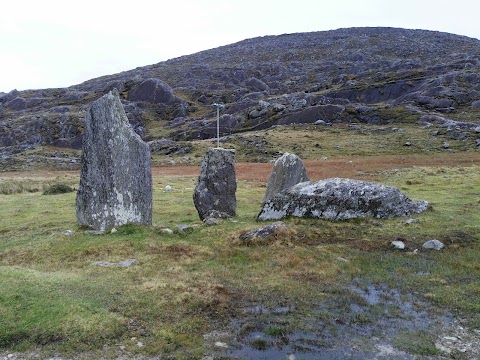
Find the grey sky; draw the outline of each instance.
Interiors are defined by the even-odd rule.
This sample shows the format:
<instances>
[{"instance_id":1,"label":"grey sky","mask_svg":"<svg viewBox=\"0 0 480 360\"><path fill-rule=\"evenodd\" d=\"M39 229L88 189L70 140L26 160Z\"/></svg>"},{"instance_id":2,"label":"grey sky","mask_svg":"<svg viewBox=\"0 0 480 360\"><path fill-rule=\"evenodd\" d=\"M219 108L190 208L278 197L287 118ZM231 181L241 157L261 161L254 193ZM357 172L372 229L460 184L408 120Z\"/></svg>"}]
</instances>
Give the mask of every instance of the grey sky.
<instances>
[{"instance_id":1,"label":"grey sky","mask_svg":"<svg viewBox=\"0 0 480 360\"><path fill-rule=\"evenodd\" d=\"M117 0L84 0L75 2L58 0L19 0L2 2L0 14L0 91L70 86L92 78L127 70L235 42L251 37L289 33L329 30L345 27L370 26L383 26L413 28L443 31L480 39L480 27L478 21L480 2L473 0L414 0L398 0L394 2L375 0L299 0L293 1L275 0L245 0L239 1L201 0L154 1L142 0L129 1Z\"/></svg>"}]
</instances>

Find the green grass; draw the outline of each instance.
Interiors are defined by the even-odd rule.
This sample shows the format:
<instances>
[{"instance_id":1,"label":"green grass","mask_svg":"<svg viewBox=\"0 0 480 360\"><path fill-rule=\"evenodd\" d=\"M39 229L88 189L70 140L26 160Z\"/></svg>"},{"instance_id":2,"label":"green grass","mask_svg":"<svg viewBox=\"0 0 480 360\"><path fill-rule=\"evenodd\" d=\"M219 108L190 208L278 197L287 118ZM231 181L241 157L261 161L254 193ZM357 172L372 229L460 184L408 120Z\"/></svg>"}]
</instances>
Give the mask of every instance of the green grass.
<instances>
[{"instance_id":1,"label":"green grass","mask_svg":"<svg viewBox=\"0 0 480 360\"><path fill-rule=\"evenodd\" d=\"M428 356L439 355L440 351L436 347L434 342L431 336L427 333L419 331L420 332L404 332L397 336L394 340L395 345L402 350L415 354L419 355Z\"/></svg>"},{"instance_id":2,"label":"green grass","mask_svg":"<svg viewBox=\"0 0 480 360\"><path fill-rule=\"evenodd\" d=\"M122 345L129 354L162 355L178 358L201 358L206 350L203 335L211 331L228 327L233 317L241 317L244 304L258 303L273 307L293 303L299 314L311 314L323 300L332 299L340 306L353 301L342 288L356 277L414 294L469 320L472 327L480 326L480 264L480 167L464 168L415 168L378 173L382 182L399 187L413 199L424 199L432 203L434 209L417 216L419 223L405 225L402 219L380 220L381 226L375 226L369 218L342 222L292 218L285 221L293 233L289 241L251 247L243 246L236 241L242 232L260 226L255 220L265 188L255 181L239 181L237 196L238 214L234 221L224 220L218 226L204 226L199 219L193 204L192 193L196 178L185 176L154 177L153 227L127 225L119 227L116 233L97 236L87 235L75 224L75 192L44 197L38 192L23 192L0 196L0 348L21 351L40 349L46 353L74 354L80 352L103 354L108 350L111 357L119 356ZM408 346L416 334L402 333L395 338L395 345L414 354L436 355L431 343ZM301 329L304 324L301 316L291 315L285 324L266 327L266 334L273 337L281 336L289 329ZM116 262L134 257L139 263L128 268L91 266L94 261ZM423 251L420 244L433 238L444 241L448 247L442 252ZM398 238L405 239L409 252L390 251L389 242ZM350 318L356 325L371 324L374 320L367 315ZM193 230L186 233L176 230L175 224L188 224ZM161 231L164 226L176 231L170 235ZM260 342L251 345L258 349L269 346ZM67 237L63 232L69 228L76 233ZM173 191L163 191L165 184L171 184Z\"/></svg>"}]
</instances>

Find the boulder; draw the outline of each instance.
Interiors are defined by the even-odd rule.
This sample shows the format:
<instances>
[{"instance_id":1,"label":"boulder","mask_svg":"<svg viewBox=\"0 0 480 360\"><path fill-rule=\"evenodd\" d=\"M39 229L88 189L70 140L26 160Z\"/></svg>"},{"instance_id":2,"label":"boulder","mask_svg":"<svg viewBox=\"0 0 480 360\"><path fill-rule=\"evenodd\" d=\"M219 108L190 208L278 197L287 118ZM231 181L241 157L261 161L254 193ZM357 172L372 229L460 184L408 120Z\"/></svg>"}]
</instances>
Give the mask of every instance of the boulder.
<instances>
[{"instance_id":1,"label":"boulder","mask_svg":"<svg viewBox=\"0 0 480 360\"><path fill-rule=\"evenodd\" d=\"M268 181L265 195L263 201L263 203L267 202L274 195L299 183L309 181L303 161L296 155L288 153L285 153L275 161L272 172Z\"/></svg>"},{"instance_id":2,"label":"boulder","mask_svg":"<svg viewBox=\"0 0 480 360\"><path fill-rule=\"evenodd\" d=\"M138 85L133 88L128 94L128 101L143 101L153 103L160 103L170 105L181 101L174 95L172 88L167 84L160 80L155 78L145 80Z\"/></svg>"},{"instance_id":3,"label":"boulder","mask_svg":"<svg viewBox=\"0 0 480 360\"><path fill-rule=\"evenodd\" d=\"M290 216L316 218L323 218L331 220L342 220L368 217L385 218L408 215L425 211L429 204L425 201L413 201L400 192L397 188L376 183L350 179L332 178L331 179L321 180L316 183L306 182L300 183L275 195L263 204L257 220L273 220L280 219Z\"/></svg>"},{"instance_id":4,"label":"boulder","mask_svg":"<svg viewBox=\"0 0 480 360\"><path fill-rule=\"evenodd\" d=\"M172 140L164 138L162 138L149 142L148 143L151 152L166 155L181 153L183 154L191 152L191 146L184 146Z\"/></svg>"},{"instance_id":5,"label":"boulder","mask_svg":"<svg viewBox=\"0 0 480 360\"><path fill-rule=\"evenodd\" d=\"M257 92L268 91L269 89L268 85L267 85L261 80L257 78L252 77L245 81L245 86L251 91Z\"/></svg>"},{"instance_id":6,"label":"boulder","mask_svg":"<svg viewBox=\"0 0 480 360\"><path fill-rule=\"evenodd\" d=\"M480 109L480 100L479 100L472 102L471 107L475 109Z\"/></svg>"},{"instance_id":7,"label":"boulder","mask_svg":"<svg viewBox=\"0 0 480 360\"><path fill-rule=\"evenodd\" d=\"M27 106L27 102L24 98L20 97L17 97L12 100L6 103L6 107L12 110L13 110L17 111L25 109Z\"/></svg>"},{"instance_id":8,"label":"boulder","mask_svg":"<svg viewBox=\"0 0 480 360\"><path fill-rule=\"evenodd\" d=\"M82 150L80 182L76 200L76 212L79 225L87 226L100 230L129 223L133 223L150 225L152 218L152 184L149 147L132 129L126 116L116 89L91 104L86 116Z\"/></svg>"},{"instance_id":9,"label":"boulder","mask_svg":"<svg viewBox=\"0 0 480 360\"><path fill-rule=\"evenodd\" d=\"M213 210L226 214L229 216L235 216L236 210L236 192L235 155L235 151L219 148L209 148L201 164L201 171L193 196L194 204L201 220L205 220Z\"/></svg>"},{"instance_id":10,"label":"boulder","mask_svg":"<svg viewBox=\"0 0 480 360\"><path fill-rule=\"evenodd\" d=\"M251 119L255 119L263 116L267 114L268 114L268 108L255 108L255 109L249 112L249 118Z\"/></svg>"}]
</instances>

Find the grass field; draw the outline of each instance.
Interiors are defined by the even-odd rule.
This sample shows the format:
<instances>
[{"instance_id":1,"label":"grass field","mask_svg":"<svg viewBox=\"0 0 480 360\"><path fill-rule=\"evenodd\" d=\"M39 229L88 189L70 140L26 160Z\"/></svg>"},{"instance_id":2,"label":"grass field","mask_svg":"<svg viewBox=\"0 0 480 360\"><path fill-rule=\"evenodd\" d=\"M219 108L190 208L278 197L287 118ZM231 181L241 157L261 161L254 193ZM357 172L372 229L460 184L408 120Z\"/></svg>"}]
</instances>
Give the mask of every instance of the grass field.
<instances>
[{"instance_id":1,"label":"grass field","mask_svg":"<svg viewBox=\"0 0 480 360\"><path fill-rule=\"evenodd\" d=\"M473 358L480 355L480 177L480 159L478 152L445 155L340 157L319 161L307 161L307 170L312 180L333 176L343 176L373 180L398 187L410 197L429 201L434 209L414 217L420 221L406 226L403 218L380 220L365 219L340 222L294 218L285 220L290 233L267 244L246 247L237 238L242 232L263 225L255 221L265 189L265 181L271 169L269 164L238 164L237 217L214 226L206 226L200 222L191 198L199 167L154 167L153 227L125 225L112 234L88 235L75 224L75 193L42 196L43 188L54 183L65 183L75 187L79 176L74 172L7 173L0 176L0 189L7 189L0 197L0 350L25 359L34 354L43 359L56 355L68 358L114 358L151 357L195 359L207 355L240 358L277 358L293 352L307 358L317 351L343 351L340 343L368 356L380 344L387 344L403 354ZM436 344L446 336L454 336L460 323L468 349L463 353L461 346L441 350ZM91 264L98 261L117 262L135 258L137 263L129 267L100 267ZM436 238L446 244L446 248L438 252L421 249L422 242ZM408 247L406 251L393 251L389 242L402 239ZM187 224L191 230L181 231L176 224ZM74 235L64 235L65 230L74 230ZM163 228L173 229L173 234L164 233ZM172 186L172 191L163 191L166 185ZM374 295L383 299L375 302Z\"/></svg>"}]
</instances>

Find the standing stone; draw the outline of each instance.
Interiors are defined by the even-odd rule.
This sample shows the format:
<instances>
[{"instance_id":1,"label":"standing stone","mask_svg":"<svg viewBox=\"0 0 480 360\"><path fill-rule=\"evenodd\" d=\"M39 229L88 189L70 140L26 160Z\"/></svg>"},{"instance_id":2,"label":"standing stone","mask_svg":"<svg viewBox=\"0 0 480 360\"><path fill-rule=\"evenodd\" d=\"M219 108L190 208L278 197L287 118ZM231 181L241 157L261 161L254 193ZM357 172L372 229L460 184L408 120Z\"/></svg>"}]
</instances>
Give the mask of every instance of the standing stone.
<instances>
[{"instance_id":1,"label":"standing stone","mask_svg":"<svg viewBox=\"0 0 480 360\"><path fill-rule=\"evenodd\" d=\"M218 148L209 148L201 164L201 171L193 196L195 206L202 221L217 214L217 217L230 217L235 216L236 210L236 189L235 158L235 151Z\"/></svg>"},{"instance_id":2,"label":"standing stone","mask_svg":"<svg viewBox=\"0 0 480 360\"><path fill-rule=\"evenodd\" d=\"M113 227L129 223L143 224L150 225L152 218L152 184L149 146L134 132L129 123L116 90L109 93L92 103L86 115L81 164L81 174L79 187L76 200L76 211L78 224L91 227L97 230Z\"/></svg>"},{"instance_id":3,"label":"standing stone","mask_svg":"<svg viewBox=\"0 0 480 360\"><path fill-rule=\"evenodd\" d=\"M267 202L274 195L299 183L309 181L303 161L296 155L288 153L285 153L275 161L273 169L267 184L266 192L263 201L263 203Z\"/></svg>"}]
</instances>

